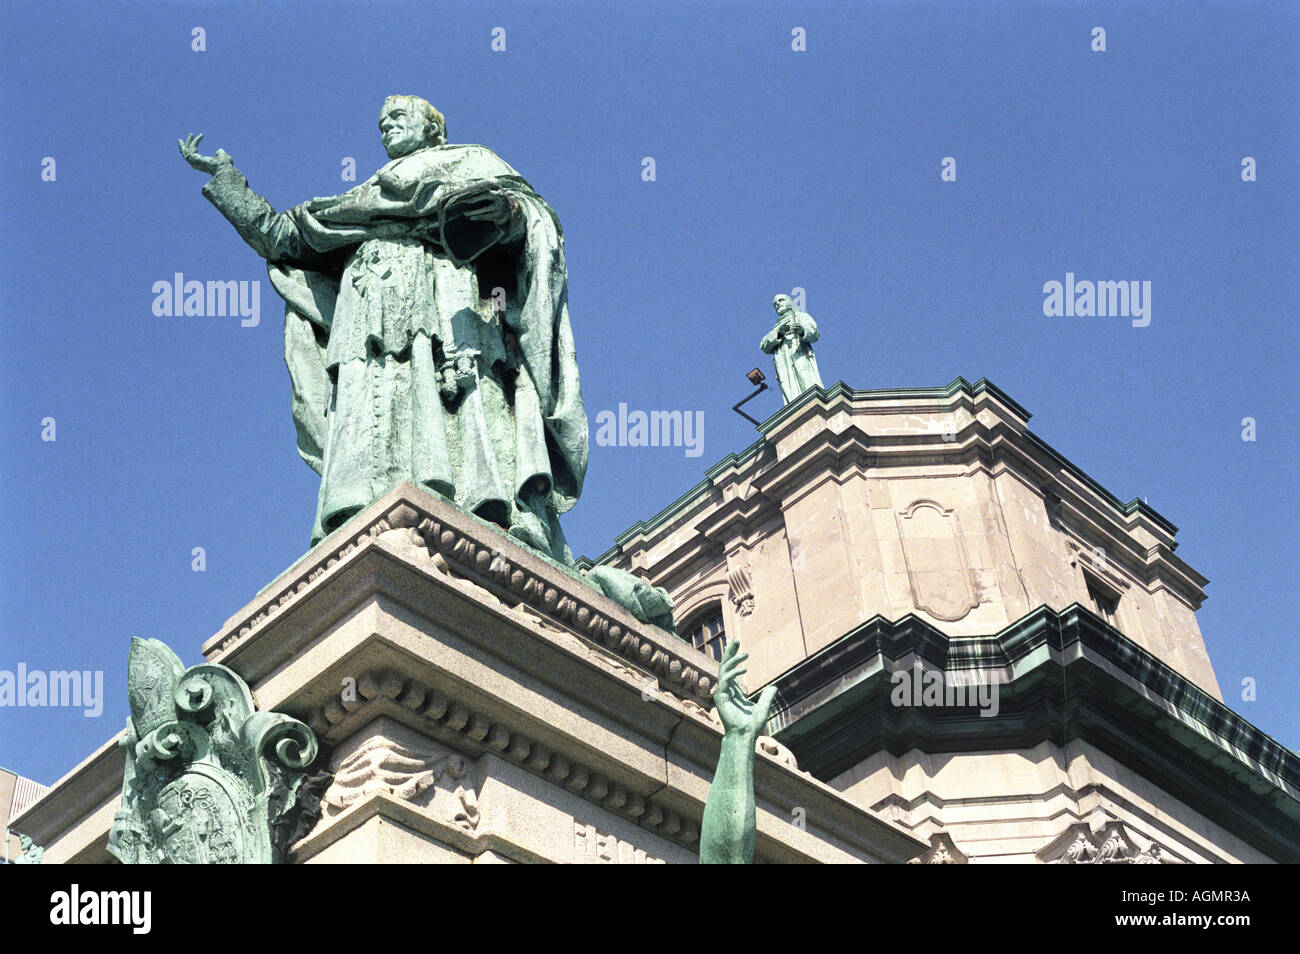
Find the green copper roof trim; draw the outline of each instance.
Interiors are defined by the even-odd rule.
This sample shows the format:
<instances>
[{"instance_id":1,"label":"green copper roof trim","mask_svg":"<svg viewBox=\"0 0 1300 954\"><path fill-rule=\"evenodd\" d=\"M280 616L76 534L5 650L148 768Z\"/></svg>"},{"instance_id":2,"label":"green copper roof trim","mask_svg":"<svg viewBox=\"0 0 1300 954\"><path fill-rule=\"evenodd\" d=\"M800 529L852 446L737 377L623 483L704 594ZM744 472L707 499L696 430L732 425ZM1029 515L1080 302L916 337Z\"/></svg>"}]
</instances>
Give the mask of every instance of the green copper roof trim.
<instances>
[{"instance_id":1,"label":"green copper roof trim","mask_svg":"<svg viewBox=\"0 0 1300 954\"><path fill-rule=\"evenodd\" d=\"M1259 750L1255 759L1270 774L1269 781L1276 785L1283 781L1300 789L1300 759L1292 752L1080 604L1075 603L1058 612L1042 605L992 636L951 638L912 613L893 622L877 614L784 672L772 681L790 685L802 675L821 669L834 668L837 687L848 688L861 680L848 678L843 666L832 661L850 645L871 641L870 652L892 656L893 649L916 653L929 663L948 672L1009 667L1015 676L1027 660L1043 658L1037 651L1045 646L1061 651L1071 642L1081 642L1209 730L1205 738L1215 739L1226 752L1247 748ZM790 702L787 690L778 695L770 728L782 720Z\"/></svg>"},{"instance_id":2,"label":"green copper roof trim","mask_svg":"<svg viewBox=\"0 0 1300 954\"><path fill-rule=\"evenodd\" d=\"M973 384L959 376L947 385L935 387L873 389L857 390L840 380L826 388L810 388L794 401L782 407L760 423L757 429L765 434L804 405L814 401L826 402L843 396L851 400L869 398L883 399L894 398L912 398L949 399L960 392L972 397L987 392L1006 405L1026 422L1032 415L989 380L983 377Z\"/></svg>"},{"instance_id":3,"label":"green copper roof trim","mask_svg":"<svg viewBox=\"0 0 1300 954\"><path fill-rule=\"evenodd\" d=\"M1060 745L1078 737L1147 774L1148 780L1282 861L1300 862L1300 758L1082 606L1074 604L1059 612L1042 606L990 637L950 638L913 614L892 622L876 615L778 676L772 683L779 689L766 730L793 751L802 766L824 782L881 749L897 754L916 747L929 753L1032 748L1046 739ZM945 671L1006 670L1011 680L1000 685L998 715L984 719L975 709L892 707L888 661L917 656L932 668Z\"/></svg>"},{"instance_id":4,"label":"green copper roof trim","mask_svg":"<svg viewBox=\"0 0 1300 954\"><path fill-rule=\"evenodd\" d=\"M712 480L706 477L689 489L648 521L639 521L631 527L615 537L616 546L610 552L617 553L620 546L640 533L647 533L671 519L678 512L685 509L697 498L706 493L712 487Z\"/></svg>"},{"instance_id":5,"label":"green copper roof trim","mask_svg":"<svg viewBox=\"0 0 1300 954\"><path fill-rule=\"evenodd\" d=\"M761 437L740 452L729 454L710 467L706 469L705 476L711 480L732 467L738 467L747 462L759 453L767 443L766 437Z\"/></svg>"},{"instance_id":6,"label":"green copper roof trim","mask_svg":"<svg viewBox=\"0 0 1300 954\"><path fill-rule=\"evenodd\" d=\"M1076 477L1110 504L1127 516L1136 512L1140 513L1162 528L1172 536L1177 533L1178 527L1138 497L1124 503L1085 472L1054 449L1033 432L1026 430L1025 435L1034 446Z\"/></svg>"},{"instance_id":7,"label":"green copper roof trim","mask_svg":"<svg viewBox=\"0 0 1300 954\"><path fill-rule=\"evenodd\" d=\"M739 453L730 453L705 470L704 478L651 518L638 521L616 536L614 545L594 560L580 558L594 566L615 560L625 544L639 535L650 535L709 491L715 478L732 467L739 467L761 452L767 441L767 435L783 421L811 402L826 402L841 397L851 400L890 398L912 398L949 399L961 392L973 398L986 392L1027 422L1033 415L985 377L972 383L959 376L946 386L934 387L855 390L840 380L826 388L812 387L761 422L757 429L764 435ZM1178 527L1138 497L1125 503L1027 428L1024 433L1029 443L1062 469L1069 472L1126 517L1139 512L1172 536L1177 533Z\"/></svg>"}]
</instances>

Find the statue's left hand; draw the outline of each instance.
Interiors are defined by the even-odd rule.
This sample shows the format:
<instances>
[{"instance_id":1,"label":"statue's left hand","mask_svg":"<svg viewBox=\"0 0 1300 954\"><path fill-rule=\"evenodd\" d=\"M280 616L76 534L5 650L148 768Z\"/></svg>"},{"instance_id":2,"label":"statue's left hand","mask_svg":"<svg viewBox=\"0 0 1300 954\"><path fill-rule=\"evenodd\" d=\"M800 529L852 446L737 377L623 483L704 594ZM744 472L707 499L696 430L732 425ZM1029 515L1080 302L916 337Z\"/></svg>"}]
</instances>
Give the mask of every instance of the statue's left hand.
<instances>
[{"instance_id":1,"label":"statue's left hand","mask_svg":"<svg viewBox=\"0 0 1300 954\"><path fill-rule=\"evenodd\" d=\"M220 148L214 156L205 156L198 153L197 148L204 134L191 134L182 140L178 140L178 144L182 157L195 169L210 174L215 174L224 167L234 165L230 155Z\"/></svg>"},{"instance_id":2,"label":"statue's left hand","mask_svg":"<svg viewBox=\"0 0 1300 954\"><path fill-rule=\"evenodd\" d=\"M773 685L765 688L756 701L751 701L740 688L740 678L746 671L744 664L749 654L740 652L739 641L731 641L725 648L719 669L718 684L713 697L717 710L727 734L738 733L755 738L759 736L767 721L770 707L777 688Z\"/></svg>"},{"instance_id":3,"label":"statue's left hand","mask_svg":"<svg viewBox=\"0 0 1300 954\"><path fill-rule=\"evenodd\" d=\"M494 225L507 230L512 221L517 203L505 192L498 187L485 183L473 185L447 200L448 213L471 221Z\"/></svg>"}]
</instances>

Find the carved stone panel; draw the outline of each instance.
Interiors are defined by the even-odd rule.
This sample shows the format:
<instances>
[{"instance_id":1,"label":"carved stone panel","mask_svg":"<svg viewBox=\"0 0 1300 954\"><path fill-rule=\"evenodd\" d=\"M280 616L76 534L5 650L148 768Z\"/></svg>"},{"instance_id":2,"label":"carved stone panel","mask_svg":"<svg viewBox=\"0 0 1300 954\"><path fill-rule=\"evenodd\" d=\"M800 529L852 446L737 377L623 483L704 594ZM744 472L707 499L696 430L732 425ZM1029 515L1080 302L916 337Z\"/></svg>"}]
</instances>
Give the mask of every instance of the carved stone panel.
<instances>
[{"instance_id":1,"label":"carved stone panel","mask_svg":"<svg viewBox=\"0 0 1300 954\"><path fill-rule=\"evenodd\" d=\"M937 619L950 622L960 620L979 605L978 591L957 514L933 501L922 499L914 502L896 515L914 605Z\"/></svg>"},{"instance_id":2,"label":"carved stone panel","mask_svg":"<svg viewBox=\"0 0 1300 954\"><path fill-rule=\"evenodd\" d=\"M393 795L425 809L438 818L470 834L476 830L480 817L475 781L469 759L390 719L382 718L372 723L366 730L343 745L333 755L334 779L322 799L325 818L334 817L352 805L380 792Z\"/></svg>"}]
</instances>

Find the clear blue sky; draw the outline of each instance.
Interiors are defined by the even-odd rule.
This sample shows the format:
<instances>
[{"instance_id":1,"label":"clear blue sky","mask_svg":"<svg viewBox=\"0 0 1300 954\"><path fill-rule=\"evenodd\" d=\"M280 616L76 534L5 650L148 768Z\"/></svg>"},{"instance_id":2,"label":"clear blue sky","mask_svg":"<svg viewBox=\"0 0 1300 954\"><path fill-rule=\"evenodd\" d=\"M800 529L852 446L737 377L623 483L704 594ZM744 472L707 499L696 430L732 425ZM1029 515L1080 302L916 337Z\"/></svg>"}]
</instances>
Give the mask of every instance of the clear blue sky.
<instances>
[{"instance_id":1,"label":"clear blue sky","mask_svg":"<svg viewBox=\"0 0 1300 954\"><path fill-rule=\"evenodd\" d=\"M1033 430L1124 501L1139 495L1180 527L1180 555L1211 580L1199 621L1229 705L1288 746L1300 748L1295 396L1298 236L1297 7L1280 3L1034 3L985 4L223 3L26 4L7 10L0 49L1 314L7 346L0 354L0 669L104 669L107 706L96 720L68 710L0 710L0 764L49 784L123 726L128 637L159 636L193 665L203 640L306 549L319 478L295 455L278 304L261 263L199 192L206 178L179 159L176 138L201 130L205 152L222 147L277 208L345 190L340 162L354 156L361 179L384 162L375 122L386 93L423 94L446 113L451 141L484 143L520 170L557 210L566 231L571 306L588 415L618 407L704 411L704 456L657 448L593 448L584 498L564 523L576 553L600 554L620 531L677 498L713 462L757 436L729 407L749 390L742 373L770 361L757 350L774 294L800 285L824 336L817 353L824 378L862 388L937 385L985 376L1034 413ZM1152 321L1044 317L1042 285L1070 271L1082 278L1152 281ZM262 280L262 320L154 317L152 285L178 272L202 280ZM957 182L939 180L944 156L957 158ZM1258 182L1241 181L1242 157L1257 159ZM1107 52L1090 50L1092 27L1107 29ZM1258 441L1242 442L1242 418L1257 419ZM750 407L761 418L777 408L771 392ZM207 572L190 571L195 546L207 549ZM57 419L57 441L40 441L44 417ZM1239 699L1244 677L1257 679L1257 701ZM206 53L190 50L193 27L206 29ZM807 30L807 52L791 50L792 28ZM641 180L642 158L656 159L657 181ZM42 158L56 159L56 181L41 181ZM496 26L506 28L506 52L489 49Z\"/></svg>"}]
</instances>

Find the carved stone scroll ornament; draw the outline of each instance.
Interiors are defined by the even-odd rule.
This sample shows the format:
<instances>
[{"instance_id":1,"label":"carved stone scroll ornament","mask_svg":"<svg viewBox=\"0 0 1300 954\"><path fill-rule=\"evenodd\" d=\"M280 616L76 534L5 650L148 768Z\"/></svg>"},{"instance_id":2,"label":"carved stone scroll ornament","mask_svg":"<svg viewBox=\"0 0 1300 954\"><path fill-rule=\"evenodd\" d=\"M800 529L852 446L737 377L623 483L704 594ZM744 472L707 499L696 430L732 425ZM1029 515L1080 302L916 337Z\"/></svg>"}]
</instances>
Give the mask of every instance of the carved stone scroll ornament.
<instances>
[{"instance_id":1,"label":"carved stone scroll ornament","mask_svg":"<svg viewBox=\"0 0 1300 954\"><path fill-rule=\"evenodd\" d=\"M1140 848L1121 822L1113 819L1094 832L1086 821L1071 826L1037 854L1041 862L1051 864L1178 864L1184 863L1170 854L1160 845L1153 840L1144 848Z\"/></svg>"},{"instance_id":2,"label":"carved stone scroll ornament","mask_svg":"<svg viewBox=\"0 0 1300 954\"><path fill-rule=\"evenodd\" d=\"M950 835L945 832L936 832L930 836L930 848L917 857L910 860L907 864L969 864L969 858L957 848Z\"/></svg>"},{"instance_id":3,"label":"carved stone scroll ornament","mask_svg":"<svg viewBox=\"0 0 1300 954\"><path fill-rule=\"evenodd\" d=\"M118 744L127 751L122 798L109 838L108 850L124 864L215 863L282 863L288 846L307 831L319 813L319 796L329 776L306 774L318 751L316 736L306 725L284 714L256 711L248 686L231 669L212 663L185 668L179 658L160 640L133 638L128 665L129 716L126 733Z\"/></svg>"}]
</instances>

